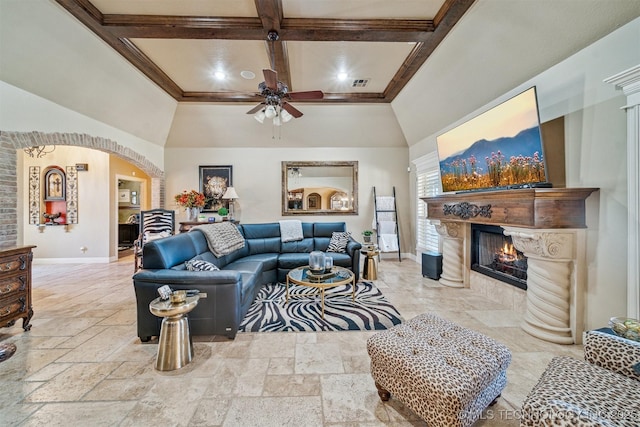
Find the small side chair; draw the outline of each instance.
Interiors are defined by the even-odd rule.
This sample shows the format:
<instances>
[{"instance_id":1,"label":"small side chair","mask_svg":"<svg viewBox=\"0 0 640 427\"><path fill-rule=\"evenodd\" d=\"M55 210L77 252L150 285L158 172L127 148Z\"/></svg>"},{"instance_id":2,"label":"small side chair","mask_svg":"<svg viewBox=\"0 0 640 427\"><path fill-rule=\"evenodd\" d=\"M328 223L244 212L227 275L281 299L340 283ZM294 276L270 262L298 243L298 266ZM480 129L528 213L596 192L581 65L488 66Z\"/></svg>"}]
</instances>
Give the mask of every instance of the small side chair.
<instances>
[{"instance_id":1,"label":"small side chair","mask_svg":"<svg viewBox=\"0 0 640 427\"><path fill-rule=\"evenodd\" d=\"M138 238L134 243L134 260L135 258L134 273L143 267L143 245L149 241L170 236L175 234L175 211L163 209L150 209L152 210L141 211L140 222L140 232Z\"/></svg>"}]
</instances>

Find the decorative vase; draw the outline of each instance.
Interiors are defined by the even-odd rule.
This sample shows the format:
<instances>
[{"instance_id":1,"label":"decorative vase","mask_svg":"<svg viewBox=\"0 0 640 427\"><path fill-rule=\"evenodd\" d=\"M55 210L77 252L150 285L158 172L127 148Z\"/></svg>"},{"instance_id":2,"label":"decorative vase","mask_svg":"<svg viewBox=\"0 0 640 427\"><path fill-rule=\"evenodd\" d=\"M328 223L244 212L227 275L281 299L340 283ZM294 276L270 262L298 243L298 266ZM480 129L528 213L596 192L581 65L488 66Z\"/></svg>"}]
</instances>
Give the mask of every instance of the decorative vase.
<instances>
[{"instance_id":1,"label":"decorative vase","mask_svg":"<svg viewBox=\"0 0 640 427\"><path fill-rule=\"evenodd\" d=\"M197 221L198 216L200 211L198 207L190 207L186 208L187 217L187 221Z\"/></svg>"},{"instance_id":2,"label":"decorative vase","mask_svg":"<svg viewBox=\"0 0 640 427\"><path fill-rule=\"evenodd\" d=\"M320 251L311 251L309 258L309 267L312 272L316 273L323 272L325 268L325 254Z\"/></svg>"}]
</instances>

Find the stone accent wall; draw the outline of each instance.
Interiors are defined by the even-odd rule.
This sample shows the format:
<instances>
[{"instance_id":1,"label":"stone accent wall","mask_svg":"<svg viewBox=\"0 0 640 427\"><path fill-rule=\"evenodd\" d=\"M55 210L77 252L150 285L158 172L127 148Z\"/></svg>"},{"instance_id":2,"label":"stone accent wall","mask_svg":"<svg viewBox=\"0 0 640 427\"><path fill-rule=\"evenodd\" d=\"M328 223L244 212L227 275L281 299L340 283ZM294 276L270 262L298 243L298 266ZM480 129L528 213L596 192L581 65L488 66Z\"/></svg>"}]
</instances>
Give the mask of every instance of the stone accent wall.
<instances>
[{"instance_id":1,"label":"stone accent wall","mask_svg":"<svg viewBox=\"0 0 640 427\"><path fill-rule=\"evenodd\" d=\"M7 246L14 246L17 240L17 185L16 162L17 157L15 148L10 142L0 139L0 200L2 200L2 204L0 204L0 247Z\"/></svg>"},{"instance_id":2,"label":"stone accent wall","mask_svg":"<svg viewBox=\"0 0 640 427\"><path fill-rule=\"evenodd\" d=\"M165 182L164 171L152 163L142 155L107 138L95 137L86 134L68 133L18 132L0 131L0 199L2 203L0 207L0 246L16 246L18 225L17 210L17 157L16 150L35 146L48 145L63 145L90 148L113 154L137 166L151 177L151 208L164 208L165 196Z\"/></svg>"}]
</instances>

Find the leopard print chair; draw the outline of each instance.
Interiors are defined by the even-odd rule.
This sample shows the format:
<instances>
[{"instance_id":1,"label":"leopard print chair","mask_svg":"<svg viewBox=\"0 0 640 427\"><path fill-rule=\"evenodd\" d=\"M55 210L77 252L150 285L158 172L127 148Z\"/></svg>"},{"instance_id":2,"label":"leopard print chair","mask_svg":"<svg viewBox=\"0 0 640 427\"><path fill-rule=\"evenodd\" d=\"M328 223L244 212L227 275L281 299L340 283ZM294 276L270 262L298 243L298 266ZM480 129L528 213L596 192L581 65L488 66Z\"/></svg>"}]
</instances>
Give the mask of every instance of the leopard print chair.
<instances>
[{"instance_id":1,"label":"leopard print chair","mask_svg":"<svg viewBox=\"0 0 640 427\"><path fill-rule=\"evenodd\" d=\"M586 332L584 347L584 361L565 356L554 357L525 400L521 412L521 426L640 426L640 343L619 337L601 330Z\"/></svg>"},{"instance_id":2,"label":"leopard print chair","mask_svg":"<svg viewBox=\"0 0 640 427\"><path fill-rule=\"evenodd\" d=\"M506 370L511 360L511 353L507 347L486 336L430 314L422 314L405 323L375 334L368 339L367 346L371 361L371 372L381 399L386 402L392 395L426 421L429 426L469 426L479 419L484 409L495 401L506 385Z\"/></svg>"}]
</instances>

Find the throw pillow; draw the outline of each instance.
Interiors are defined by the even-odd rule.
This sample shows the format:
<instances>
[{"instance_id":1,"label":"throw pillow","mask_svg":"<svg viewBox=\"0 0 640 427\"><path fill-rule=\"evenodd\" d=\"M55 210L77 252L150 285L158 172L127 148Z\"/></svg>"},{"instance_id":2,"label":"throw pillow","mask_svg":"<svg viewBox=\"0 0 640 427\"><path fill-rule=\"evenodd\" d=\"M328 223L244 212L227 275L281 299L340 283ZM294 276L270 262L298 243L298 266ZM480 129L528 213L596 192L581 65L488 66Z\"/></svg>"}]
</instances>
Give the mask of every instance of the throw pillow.
<instances>
[{"instance_id":1,"label":"throw pillow","mask_svg":"<svg viewBox=\"0 0 640 427\"><path fill-rule=\"evenodd\" d=\"M349 241L351 234L350 232L333 232L330 242L326 251L328 252L345 253L347 245Z\"/></svg>"},{"instance_id":2,"label":"throw pillow","mask_svg":"<svg viewBox=\"0 0 640 427\"><path fill-rule=\"evenodd\" d=\"M202 260L190 260L185 262L185 266L187 270L192 271L215 271L220 269L216 265L210 262Z\"/></svg>"}]
</instances>

